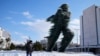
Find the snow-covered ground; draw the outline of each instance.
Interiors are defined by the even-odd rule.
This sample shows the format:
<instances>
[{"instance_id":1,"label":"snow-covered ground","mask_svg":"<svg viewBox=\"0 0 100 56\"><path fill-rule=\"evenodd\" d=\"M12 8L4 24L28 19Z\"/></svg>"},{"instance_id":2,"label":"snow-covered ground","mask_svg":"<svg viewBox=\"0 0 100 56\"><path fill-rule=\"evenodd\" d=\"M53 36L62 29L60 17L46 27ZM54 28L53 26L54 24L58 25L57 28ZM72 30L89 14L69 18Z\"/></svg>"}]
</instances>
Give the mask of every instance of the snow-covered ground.
<instances>
[{"instance_id":1,"label":"snow-covered ground","mask_svg":"<svg viewBox=\"0 0 100 56\"><path fill-rule=\"evenodd\" d=\"M97 56L91 53L87 53L79 52L80 53L68 52L64 53L58 52L50 52L38 51L39 52L34 51L32 54L32 56ZM0 56L26 56L26 55L25 51L0 51Z\"/></svg>"}]
</instances>

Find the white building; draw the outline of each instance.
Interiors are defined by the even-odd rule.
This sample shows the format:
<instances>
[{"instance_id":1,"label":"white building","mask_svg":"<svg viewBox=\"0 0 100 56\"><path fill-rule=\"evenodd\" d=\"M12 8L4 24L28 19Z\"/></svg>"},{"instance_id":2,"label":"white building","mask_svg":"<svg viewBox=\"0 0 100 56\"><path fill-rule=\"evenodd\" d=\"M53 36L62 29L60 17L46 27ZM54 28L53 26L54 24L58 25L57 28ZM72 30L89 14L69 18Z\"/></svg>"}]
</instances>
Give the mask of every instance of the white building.
<instances>
[{"instance_id":1,"label":"white building","mask_svg":"<svg viewBox=\"0 0 100 56\"><path fill-rule=\"evenodd\" d=\"M89 7L83 11L83 16L82 14L80 22L81 24L80 23L81 27L80 30L81 28L80 36L81 34L80 42L81 46L85 47L90 46L90 47L93 46L100 46L100 7L98 6L93 5Z\"/></svg>"},{"instance_id":2,"label":"white building","mask_svg":"<svg viewBox=\"0 0 100 56\"><path fill-rule=\"evenodd\" d=\"M9 48L10 46L10 41L11 43L10 38L11 37L9 33L0 27L0 49L1 49Z\"/></svg>"},{"instance_id":3,"label":"white building","mask_svg":"<svg viewBox=\"0 0 100 56\"><path fill-rule=\"evenodd\" d=\"M42 44L42 47L47 48L47 40L44 39L39 42Z\"/></svg>"}]
</instances>

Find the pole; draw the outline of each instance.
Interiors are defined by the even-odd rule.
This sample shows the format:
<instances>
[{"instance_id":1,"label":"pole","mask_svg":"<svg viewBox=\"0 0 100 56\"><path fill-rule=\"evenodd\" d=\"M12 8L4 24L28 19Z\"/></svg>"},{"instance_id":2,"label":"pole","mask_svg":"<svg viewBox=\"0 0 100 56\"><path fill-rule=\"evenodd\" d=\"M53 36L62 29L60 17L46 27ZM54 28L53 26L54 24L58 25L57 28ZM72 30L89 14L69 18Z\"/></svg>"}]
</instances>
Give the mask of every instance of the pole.
<instances>
[{"instance_id":1,"label":"pole","mask_svg":"<svg viewBox=\"0 0 100 56\"><path fill-rule=\"evenodd\" d=\"M75 29L76 33L77 33L76 38L77 36L77 46L78 44L78 39L79 41L78 36L79 38L78 33L79 29ZM78 47L77 50L78 52Z\"/></svg>"}]
</instances>

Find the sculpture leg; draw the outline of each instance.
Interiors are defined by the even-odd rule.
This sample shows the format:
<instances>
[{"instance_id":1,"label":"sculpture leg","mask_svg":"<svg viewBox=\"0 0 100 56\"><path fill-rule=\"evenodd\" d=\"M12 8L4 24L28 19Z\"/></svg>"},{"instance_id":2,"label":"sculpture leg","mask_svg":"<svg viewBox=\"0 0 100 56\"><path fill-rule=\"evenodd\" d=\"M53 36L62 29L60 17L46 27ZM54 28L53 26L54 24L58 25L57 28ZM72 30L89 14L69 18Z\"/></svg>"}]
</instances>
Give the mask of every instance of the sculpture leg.
<instances>
[{"instance_id":1,"label":"sculpture leg","mask_svg":"<svg viewBox=\"0 0 100 56\"><path fill-rule=\"evenodd\" d=\"M63 40L62 38L61 47L59 48L59 52L64 52L66 48L71 41L73 37L73 33L68 29L63 29L63 31L62 31L64 36Z\"/></svg>"},{"instance_id":2,"label":"sculpture leg","mask_svg":"<svg viewBox=\"0 0 100 56\"><path fill-rule=\"evenodd\" d=\"M52 51L55 43L57 41L58 37L59 36L61 31L60 30L59 28L54 26L51 30L50 32L50 36L48 38L48 44L47 51Z\"/></svg>"}]
</instances>

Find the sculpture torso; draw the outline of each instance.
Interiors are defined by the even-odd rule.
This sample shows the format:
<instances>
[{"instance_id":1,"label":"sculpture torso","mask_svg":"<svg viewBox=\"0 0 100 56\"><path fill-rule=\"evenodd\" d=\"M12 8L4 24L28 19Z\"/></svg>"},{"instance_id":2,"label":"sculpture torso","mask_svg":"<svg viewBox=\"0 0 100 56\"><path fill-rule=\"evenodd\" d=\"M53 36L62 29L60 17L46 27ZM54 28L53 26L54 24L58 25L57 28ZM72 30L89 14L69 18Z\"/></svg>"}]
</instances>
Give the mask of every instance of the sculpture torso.
<instances>
[{"instance_id":1,"label":"sculpture torso","mask_svg":"<svg viewBox=\"0 0 100 56\"><path fill-rule=\"evenodd\" d=\"M69 21L70 17L70 12L64 11L60 9L59 9L55 15L53 15L47 19L52 19L50 21L56 25L63 26L65 26L66 27Z\"/></svg>"}]
</instances>

